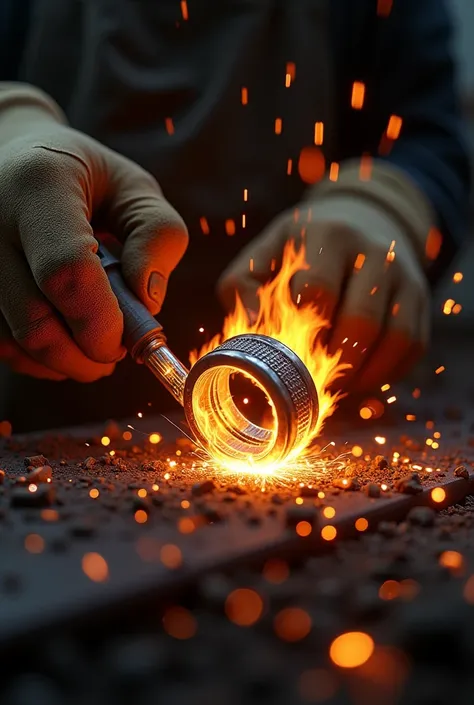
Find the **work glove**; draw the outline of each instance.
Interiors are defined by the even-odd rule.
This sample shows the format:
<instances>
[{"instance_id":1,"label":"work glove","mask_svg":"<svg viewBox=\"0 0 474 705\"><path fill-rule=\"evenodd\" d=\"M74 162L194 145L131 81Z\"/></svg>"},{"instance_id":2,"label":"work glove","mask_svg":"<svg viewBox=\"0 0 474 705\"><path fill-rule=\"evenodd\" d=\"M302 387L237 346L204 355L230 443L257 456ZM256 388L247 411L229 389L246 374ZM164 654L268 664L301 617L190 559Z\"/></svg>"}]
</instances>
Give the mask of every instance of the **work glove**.
<instances>
[{"instance_id":1,"label":"work glove","mask_svg":"<svg viewBox=\"0 0 474 705\"><path fill-rule=\"evenodd\" d=\"M339 183L327 182L311 189L297 209L283 213L243 250L223 274L218 284L218 293L225 307L232 310L237 291L251 318L259 308L257 293L259 287L273 277L281 262L285 244L293 238L297 247L304 243L308 268L295 274L290 283L293 299L301 306L312 301L330 324L326 339L329 351L343 350L341 361L352 365L342 383L352 390L365 391L392 381L407 372L428 344L430 321L430 295L423 267L426 237L434 217L425 198L404 174L386 164L374 164L370 181L360 180L360 164L349 163L341 170Z\"/></svg>"},{"instance_id":2,"label":"work glove","mask_svg":"<svg viewBox=\"0 0 474 705\"><path fill-rule=\"evenodd\" d=\"M105 147L93 139L67 126L57 105L44 94L32 87L20 84L0 84L0 358L17 371L39 377L57 380L68 378L87 383L110 374L124 353L121 342L123 329L122 315L97 254L97 243L91 223L100 231L111 233L123 243L121 261L123 274L130 287L154 315L160 311L170 274L185 252L188 236L183 220L164 198L158 185L151 175L129 160Z\"/></svg>"}]
</instances>

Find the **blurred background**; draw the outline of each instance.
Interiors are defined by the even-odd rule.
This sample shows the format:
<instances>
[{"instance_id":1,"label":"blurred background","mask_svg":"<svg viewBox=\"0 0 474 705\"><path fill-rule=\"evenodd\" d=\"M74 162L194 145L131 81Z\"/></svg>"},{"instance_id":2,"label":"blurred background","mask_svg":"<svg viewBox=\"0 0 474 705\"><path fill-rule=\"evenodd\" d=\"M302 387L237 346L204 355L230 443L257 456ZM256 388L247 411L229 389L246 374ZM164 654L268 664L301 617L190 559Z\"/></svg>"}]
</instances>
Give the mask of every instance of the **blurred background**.
<instances>
[{"instance_id":1,"label":"blurred background","mask_svg":"<svg viewBox=\"0 0 474 705\"><path fill-rule=\"evenodd\" d=\"M468 124L468 136L471 152L474 158L474 15L474 0L449 0L454 14L457 34L455 44L459 65L459 75L464 109ZM469 241L463 252L459 253L456 263L460 269L451 268L451 277L447 277L445 284L438 292L437 303L437 313L442 314L442 303L448 298L452 298L462 304L463 308L461 313L457 318L456 323L468 325L469 318L472 324L474 316L474 234L471 229ZM462 271L464 276L463 281L455 285L451 280L453 271Z\"/></svg>"},{"instance_id":2,"label":"blurred background","mask_svg":"<svg viewBox=\"0 0 474 705\"><path fill-rule=\"evenodd\" d=\"M435 292L433 304L433 342L428 356L410 380L410 385L421 387L426 404L447 409L448 416L459 407L472 404L474 400L474 383L471 372L474 355L474 199L471 197L471 221L464 248L460 251ZM456 32L454 46L459 65L459 78L462 102L467 124L467 136L473 163L474 156L474 0L449 0L454 17ZM446 372L436 378L432 372L440 365L446 365ZM462 310L457 315L445 313L453 308L453 302L462 306ZM462 281L455 283L453 276L460 271L463 276Z\"/></svg>"}]
</instances>

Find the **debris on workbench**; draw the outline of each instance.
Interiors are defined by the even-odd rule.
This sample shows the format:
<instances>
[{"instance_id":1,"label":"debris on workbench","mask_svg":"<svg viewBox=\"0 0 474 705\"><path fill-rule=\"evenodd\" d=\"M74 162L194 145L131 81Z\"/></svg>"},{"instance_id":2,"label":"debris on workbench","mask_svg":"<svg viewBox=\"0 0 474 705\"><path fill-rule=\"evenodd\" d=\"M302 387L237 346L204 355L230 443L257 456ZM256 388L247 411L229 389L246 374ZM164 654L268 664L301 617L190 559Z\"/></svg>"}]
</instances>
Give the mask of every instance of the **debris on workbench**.
<instances>
[{"instance_id":1,"label":"debris on workbench","mask_svg":"<svg viewBox=\"0 0 474 705\"><path fill-rule=\"evenodd\" d=\"M50 482L52 479L52 470L51 466L47 465L35 467L27 474L27 481L31 483L35 483Z\"/></svg>"},{"instance_id":2,"label":"debris on workbench","mask_svg":"<svg viewBox=\"0 0 474 705\"><path fill-rule=\"evenodd\" d=\"M191 680L204 667L215 643L225 660L223 668L207 670L209 683L222 675L222 689L216 702L231 701L227 683L240 682L247 703L264 702L264 693L272 693L271 703L303 705L311 701L307 694L342 692L340 671L351 669L353 654L343 652L343 644L363 644L365 663L353 668L385 673L399 653L380 644L399 644L390 630L400 625L389 616L397 610L409 621L411 605L418 613L433 580L459 580L459 566L468 571L461 538L474 523L474 505L469 501L440 512L444 478L457 485L460 500L472 484L472 459L459 450L442 456L413 436L392 449L385 435L348 454L344 443L325 446L313 468L311 460L266 476L224 472L197 458L192 445L144 442L137 453L137 437L126 440L109 429L83 440L50 436L38 442L15 440L2 457L4 472L0 498L1 544L15 546L20 558L14 572L0 566L0 618L8 609L7 599L23 600L22 620L40 620L70 599L85 612L95 607L95 624L100 624L109 595L117 593L143 573L153 604L134 623L133 630L150 630L154 645L150 652L146 634L138 637L145 663L124 664L128 651L113 630L94 632L94 638L104 639L103 652L112 654L103 667L132 680L135 695L148 682L134 680L133 673L160 673L166 698L177 686L172 673L186 673L195 695L206 679ZM283 683L291 669L295 676L290 689L279 693L263 662L269 652ZM406 502L406 519L401 525L384 513ZM181 581L189 567L202 576L187 593ZM97 602L87 592L89 585L103 593ZM45 460L53 475L41 482ZM466 581L465 592L474 603L474 588ZM204 702L212 702L215 694L202 690ZM30 460L41 451L43 458L37 466ZM313 661L320 648L327 661ZM50 586L46 595L39 589L42 580ZM419 500L430 505L408 509ZM28 612L35 599L42 607ZM343 541L344 536L358 536L358 541ZM61 584L61 601L54 593ZM239 672L244 657L245 675ZM241 573L232 573L243 562ZM384 456L378 452L383 439Z\"/></svg>"},{"instance_id":3,"label":"debris on workbench","mask_svg":"<svg viewBox=\"0 0 474 705\"><path fill-rule=\"evenodd\" d=\"M405 494L411 494L413 495L422 492L423 488L418 472L413 472L408 475L400 479L395 482L395 486L398 492Z\"/></svg>"},{"instance_id":4,"label":"debris on workbench","mask_svg":"<svg viewBox=\"0 0 474 705\"><path fill-rule=\"evenodd\" d=\"M365 485L363 489L367 496L371 498L379 498L381 494L381 489L379 485L375 483L371 482L370 482Z\"/></svg>"},{"instance_id":5,"label":"debris on workbench","mask_svg":"<svg viewBox=\"0 0 474 705\"><path fill-rule=\"evenodd\" d=\"M42 455L36 455L34 456L29 456L24 459L25 466L30 467L36 468L49 465L48 459Z\"/></svg>"},{"instance_id":6,"label":"debris on workbench","mask_svg":"<svg viewBox=\"0 0 474 705\"><path fill-rule=\"evenodd\" d=\"M433 526L436 514L435 514L434 510L429 507L422 506L418 506L411 509L407 516L407 520L412 523L417 525L426 527Z\"/></svg>"},{"instance_id":7,"label":"debris on workbench","mask_svg":"<svg viewBox=\"0 0 474 705\"><path fill-rule=\"evenodd\" d=\"M192 488L192 494L195 496L201 496L212 492L215 490L216 486L212 479L208 479L195 483Z\"/></svg>"},{"instance_id":8,"label":"debris on workbench","mask_svg":"<svg viewBox=\"0 0 474 705\"><path fill-rule=\"evenodd\" d=\"M454 474L457 478L458 477L468 480L469 478L469 472L466 467L461 465L456 468L455 467Z\"/></svg>"}]
</instances>

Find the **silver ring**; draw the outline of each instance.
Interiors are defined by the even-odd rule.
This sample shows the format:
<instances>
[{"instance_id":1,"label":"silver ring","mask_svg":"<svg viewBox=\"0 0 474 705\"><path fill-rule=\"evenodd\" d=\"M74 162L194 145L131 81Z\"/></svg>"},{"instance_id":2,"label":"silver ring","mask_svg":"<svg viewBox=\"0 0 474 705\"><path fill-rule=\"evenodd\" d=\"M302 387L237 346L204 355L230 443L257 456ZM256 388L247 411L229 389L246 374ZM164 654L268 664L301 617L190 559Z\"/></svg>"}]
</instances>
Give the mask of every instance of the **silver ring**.
<instances>
[{"instance_id":1,"label":"silver ring","mask_svg":"<svg viewBox=\"0 0 474 705\"><path fill-rule=\"evenodd\" d=\"M198 360L192 368L186 380L184 392L184 410L191 432L213 457L249 463L267 461L274 463L281 462L313 428L317 421L319 410L317 391L313 380L305 365L291 349L273 338L254 334L244 334L232 338ZM232 398L229 385L231 375L238 372L248 377L264 391L272 408L274 419L274 429L266 429L249 421L237 407Z\"/></svg>"}]
</instances>

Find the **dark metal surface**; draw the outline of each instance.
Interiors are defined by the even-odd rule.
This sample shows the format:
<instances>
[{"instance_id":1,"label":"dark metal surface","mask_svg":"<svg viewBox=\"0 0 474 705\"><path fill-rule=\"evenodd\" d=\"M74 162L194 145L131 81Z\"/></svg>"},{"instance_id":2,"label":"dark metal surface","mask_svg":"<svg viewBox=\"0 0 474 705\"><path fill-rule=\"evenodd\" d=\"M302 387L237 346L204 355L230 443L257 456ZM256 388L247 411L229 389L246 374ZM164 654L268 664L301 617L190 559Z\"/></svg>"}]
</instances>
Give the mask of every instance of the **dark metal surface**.
<instances>
[{"instance_id":1,"label":"dark metal surface","mask_svg":"<svg viewBox=\"0 0 474 705\"><path fill-rule=\"evenodd\" d=\"M157 600L176 591L212 570L235 567L273 556L313 555L330 549L342 539L356 535L355 521L362 516L368 520L370 532L382 521L399 520L415 505L429 505L438 510L458 502L474 491L474 479L470 470L467 479L454 476L454 462L446 472L423 477L423 489L419 494L409 495L392 492L373 500L360 491L328 494L324 501L309 498L302 509L312 525L312 533L304 539L297 535L291 517L298 488L283 493L281 503L252 490L237 496L224 477L215 490L213 503L191 488L196 478L165 481L166 466L156 459L138 457L127 468L97 465L86 471L81 461L70 459L65 466L52 460L55 497L50 505L59 513L59 521L45 521L39 508L13 508L12 497L17 488L12 479L25 474L24 457L37 441L26 438L25 450L18 452L3 451L1 463L8 475L0 493L1 532L0 601L0 642L4 647L25 635L50 629L53 625L79 623L87 617L93 619L95 614L119 613L124 606L153 596ZM85 553L99 553L107 562L110 578L104 583L93 582L84 573L80 564ZM181 499L189 499L194 516L199 514L207 517L195 532L187 535L178 530ZM180 567L172 570L160 562L159 551L166 544L177 545L183 558ZM24 550L25 537L40 534L45 543L39 556ZM328 543L320 538L323 524L332 524L338 531L337 541ZM445 488L446 499L438 504L433 503L430 492L434 486ZM134 511L143 507L149 519L144 526L134 522ZM335 519L325 519L321 511L329 503L336 511ZM148 499L140 500L137 496L138 487L148 487ZM92 500L89 495L91 486L100 490L100 501ZM80 429L75 434L86 439L93 435L92 430ZM89 450L78 442L76 449L83 459ZM156 495L149 487L157 481L161 489ZM165 433L167 427L162 423L160 431Z\"/></svg>"}]
</instances>

